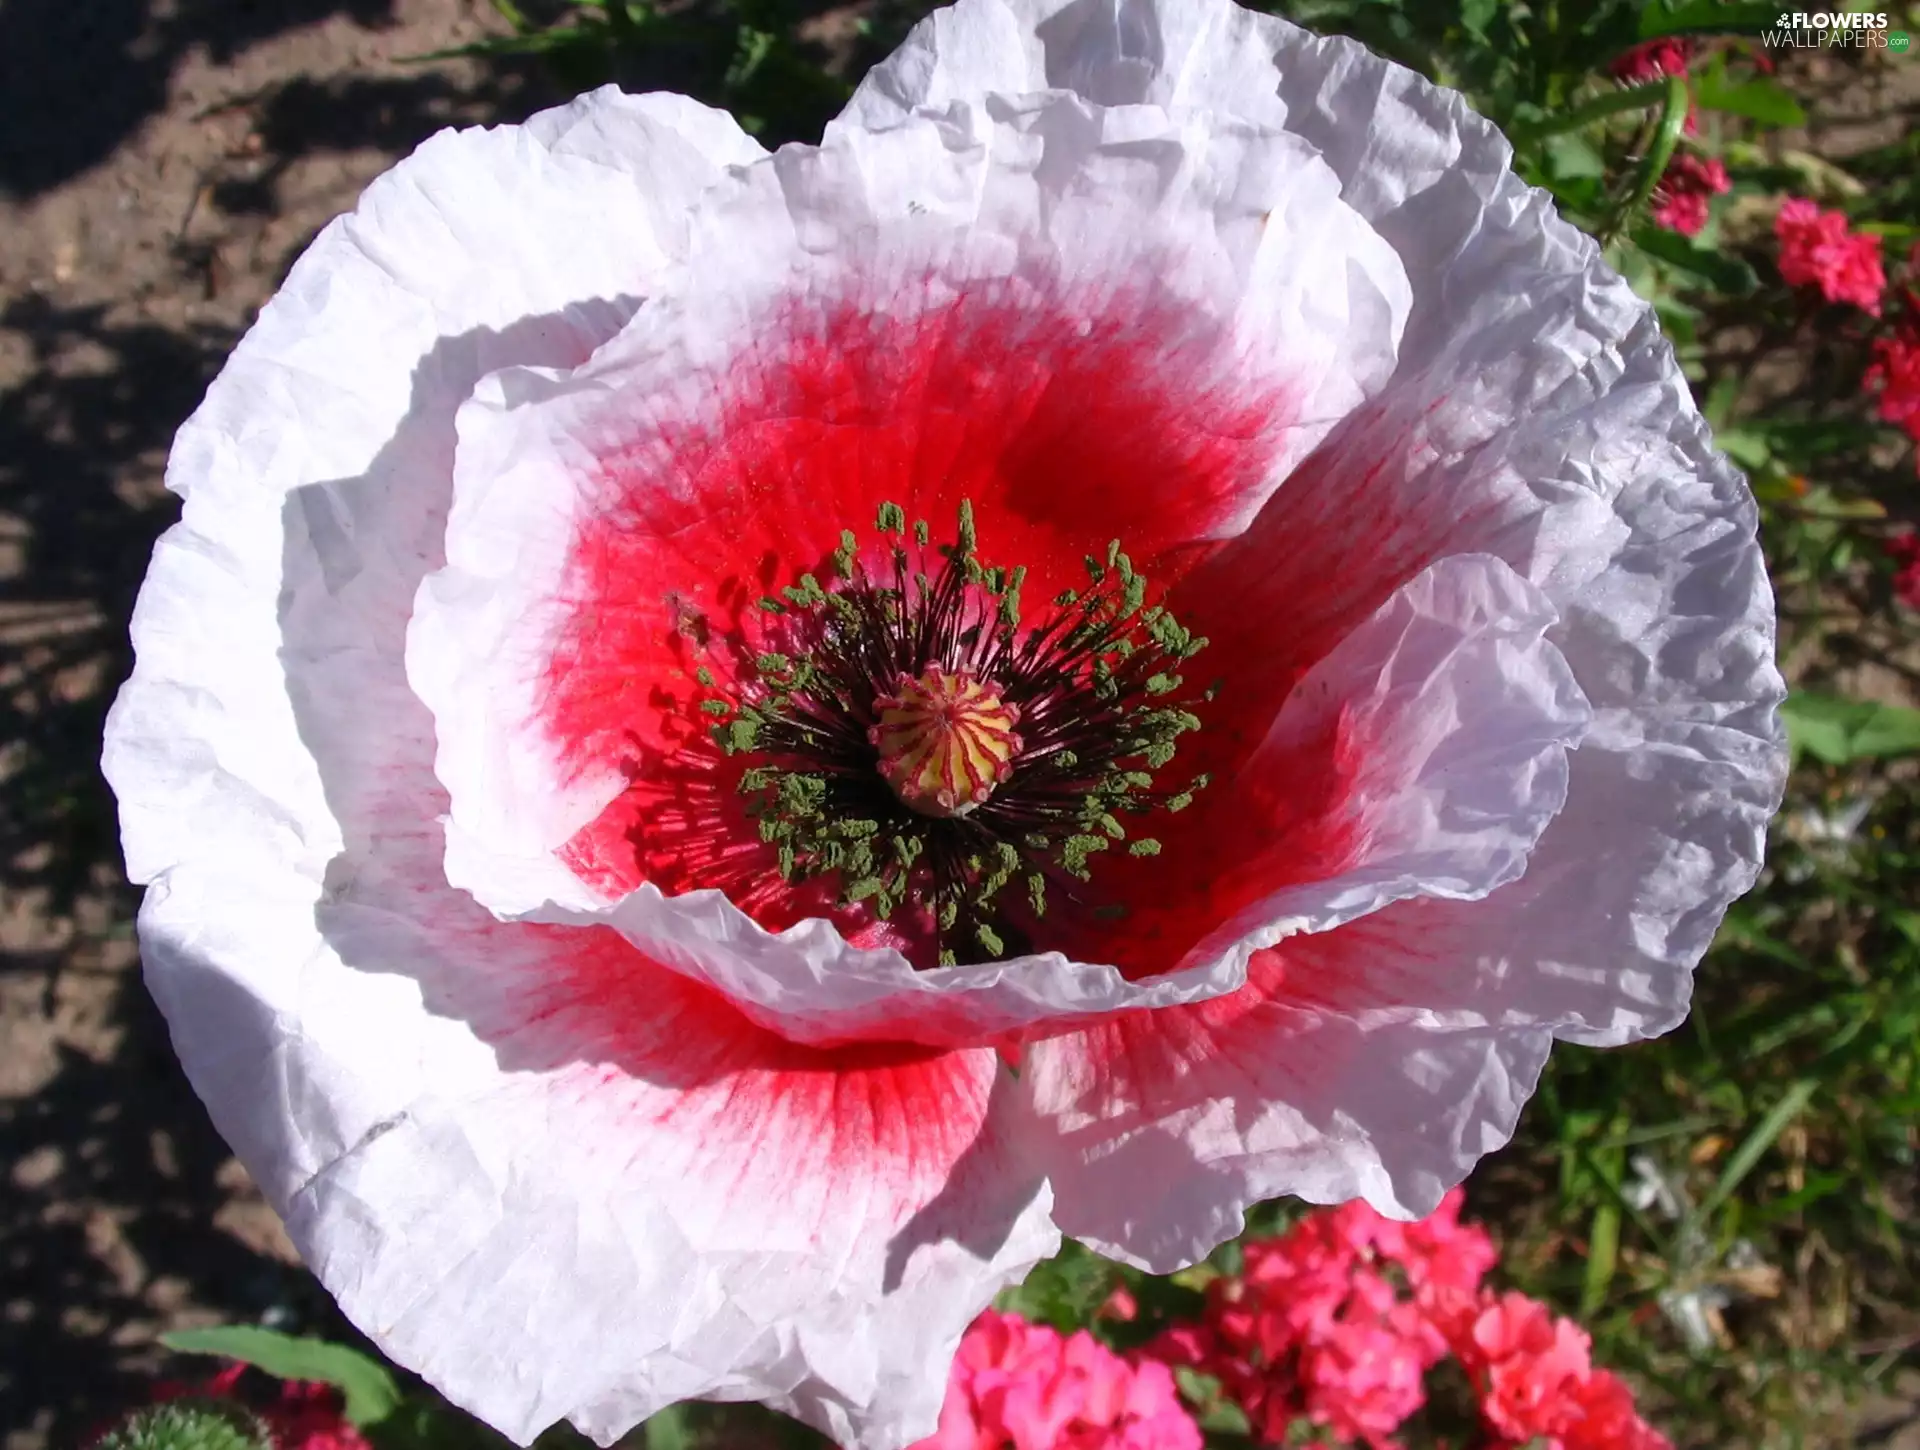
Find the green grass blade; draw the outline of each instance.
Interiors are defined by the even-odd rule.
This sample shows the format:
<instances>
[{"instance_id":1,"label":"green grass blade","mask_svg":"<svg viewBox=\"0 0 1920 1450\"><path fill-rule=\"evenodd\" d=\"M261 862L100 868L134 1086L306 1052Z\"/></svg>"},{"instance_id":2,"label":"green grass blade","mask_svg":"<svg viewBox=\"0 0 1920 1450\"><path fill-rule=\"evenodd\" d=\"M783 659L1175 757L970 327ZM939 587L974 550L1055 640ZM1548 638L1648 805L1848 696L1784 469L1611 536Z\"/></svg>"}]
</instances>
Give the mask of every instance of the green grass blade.
<instances>
[{"instance_id":1,"label":"green grass blade","mask_svg":"<svg viewBox=\"0 0 1920 1450\"><path fill-rule=\"evenodd\" d=\"M1703 1224L1735 1191L1782 1132L1805 1108L1820 1085L1814 1079L1802 1079L1795 1082L1740 1145L1728 1162L1719 1179L1697 1207L1691 1219L1693 1225Z\"/></svg>"},{"instance_id":2,"label":"green grass blade","mask_svg":"<svg viewBox=\"0 0 1920 1450\"><path fill-rule=\"evenodd\" d=\"M1588 1253L1581 1292L1580 1311L1583 1318L1591 1318L1605 1304L1617 1264L1621 1218L1618 1205L1610 1201L1596 1206L1590 1226Z\"/></svg>"}]
</instances>

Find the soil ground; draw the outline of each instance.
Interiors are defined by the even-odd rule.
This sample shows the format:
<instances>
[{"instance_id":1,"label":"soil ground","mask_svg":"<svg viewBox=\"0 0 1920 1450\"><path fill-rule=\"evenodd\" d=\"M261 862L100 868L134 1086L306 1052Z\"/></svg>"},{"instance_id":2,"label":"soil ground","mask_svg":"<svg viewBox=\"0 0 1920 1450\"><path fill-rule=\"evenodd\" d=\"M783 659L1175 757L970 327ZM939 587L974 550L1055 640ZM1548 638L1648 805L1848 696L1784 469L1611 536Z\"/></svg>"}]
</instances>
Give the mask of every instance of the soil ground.
<instances>
[{"instance_id":1,"label":"soil ground","mask_svg":"<svg viewBox=\"0 0 1920 1450\"><path fill-rule=\"evenodd\" d=\"M169 1052L164 1025L140 985L110 801L96 766L104 708L129 665L124 625L153 540L178 512L160 483L167 445L229 349L314 233L399 155L445 124L516 119L543 98L514 75L460 61L417 64L403 58L479 39L492 15L484 0L0 0L0 431L0 1174L0 1427L6 1450L72 1446L142 1393L164 1356L153 1341L162 1328L229 1317L307 1319L313 1294L276 1221L217 1138Z\"/></svg>"}]
</instances>

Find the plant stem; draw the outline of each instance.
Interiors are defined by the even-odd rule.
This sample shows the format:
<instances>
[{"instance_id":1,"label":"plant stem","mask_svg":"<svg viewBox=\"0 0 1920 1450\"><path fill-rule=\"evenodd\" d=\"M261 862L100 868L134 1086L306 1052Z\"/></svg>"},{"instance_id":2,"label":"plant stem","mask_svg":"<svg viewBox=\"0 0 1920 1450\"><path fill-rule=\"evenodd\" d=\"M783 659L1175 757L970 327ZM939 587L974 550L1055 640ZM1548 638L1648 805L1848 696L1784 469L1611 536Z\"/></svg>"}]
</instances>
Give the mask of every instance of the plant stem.
<instances>
[{"instance_id":1,"label":"plant stem","mask_svg":"<svg viewBox=\"0 0 1920 1450\"><path fill-rule=\"evenodd\" d=\"M1647 89L1664 91L1664 105L1652 140L1641 160L1633 188L1602 232L1603 242L1623 233L1647 203L1671 159L1685 124L1692 102L1683 76L1671 75Z\"/></svg>"},{"instance_id":2,"label":"plant stem","mask_svg":"<svg viewBox=\"0 0 1920 1450\"><path fill-rule=\"evenodd\" d=\"M1547 137L1581 129L1615 115L1627 112L1665 106L1673 83L1684 84L1679 77L1668 77L1661 80L1613 91L1593 99L1562 114L1543 117L1538 120L1514 125L1509 130L1509 137L1516 148Z\"/></svg>"}]
</instances>

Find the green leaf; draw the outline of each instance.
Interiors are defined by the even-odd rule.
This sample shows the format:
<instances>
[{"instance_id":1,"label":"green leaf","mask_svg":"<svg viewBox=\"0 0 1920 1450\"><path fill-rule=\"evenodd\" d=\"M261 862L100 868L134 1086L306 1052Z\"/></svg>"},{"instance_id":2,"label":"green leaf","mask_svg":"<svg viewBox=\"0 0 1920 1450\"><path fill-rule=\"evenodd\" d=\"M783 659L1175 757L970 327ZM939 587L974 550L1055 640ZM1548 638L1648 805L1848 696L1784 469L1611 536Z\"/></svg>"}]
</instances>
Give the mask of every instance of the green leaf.
<instances>
[{"instance_id":1,"label":"green leaf","mask_svg":"<svg viewBox=\"0 0 1920 1450\"><path fill-rule=\"evenodd\" d=\"M1735 1151L1718 1180L1690 1217L1693 1223L1704 1223L1719 1206L1727 1200L1784 1130L1805 1108L1820 1085L1815 1079L1802 1079L1795 1082Z\"/></svg>"},{"instance_id":2,"label":"green leaf","mask_svg":"<svg viewBox=\"0 0 1920 1450\"><path fill-rule=\"evenodd\" d=\"M1633 228L1631 240L1651 256L1709 284L1717 290L1731 296L1746 296L1756 291L1759 285L1757 274L1751 266L1741 259L1695 245L1677 233L1650 224Z\"/></svg>"},{"instance_id":3,"label":"green leaf","mask_svg":"<svg viewBox=\"0 0 1920 1450\"><path fill-rule=\"evenodd\" d=\"M1714 444L1744 469L1751 471L1763 468L1771 461L1771 450L1765 436L1758 431L1745 427L1728 427L1715 430Z\"/></svg>"},{"instance_id":4,"label":"green leaf","mask_svg":"<svg viewBox=\"0 0 1920 1450\"><path fill-rule=\"evenodd\" d=\"M535 27L512 0L492 0L493 9L518 33L524 35Z\"/></svg>"},{"instance_id":5,"label":"green leaf","mask_svg":"<svg viewBox=\"0 0 1920 1450\"><path fill-rule=\"evenodd\" d=\"M1825 1199L1856 1185L1858 1180L1852 1174L1840 1172L1812 1174L1802 1188L1783 1197L1760 1206L1753 1218L1760 1224L1773 1223L1799 1212Z\"/></svg>"},{"instance_id":6,"label":"green leaf","mask_svg":"<svg viewBox=\"0 0 1920 1450\"><path fill-rule=\"evenodd\" d=\"M1619 236L1629 228L1647 205L1678 144L1691 106L1690 94L1684 77L1669 74L1658 85L1665 95L1658 125L1636 169L1633 189L1623 201L1602 233L1603 241Z\"/></svg>"},{"instance_id":7,"label":"green leaf","mask_svg":"<svg viewBox=\"0 0 1920 1450\"><path fill-rule=\"evenodd\" d=\"M1589 1232L1589 1248L1580 1301L1582 1318L1590 1318L1603 1306L1616 1269L1621 1215L1616 1203L1609 1201L1600 1203L1595 1209Z\"/></svg>"},{"instance_id":8,"label":"green leaf","mask_svg":"<svg viewBox=\"0 0 1920 1450\"><path fill-rule=\"evenodd\" d=\"M1638 38L1646 40L1679 33L1730 33L1753 34L1775 25L1781 12L1778 4L1727 4L1717 0L1689 0L1671 8L1657 4L1648 5L1641 13Z\"/></svg>"},{"instance_id":9,"label":"green leaf","mask_svg":"<svg viewBox=\"0 0 1920 1450\"><path fill-rule=\"evenodd\" d=\"M648 1418L644 1425L644 1442L647 1450L691 1450L695 1443L695 1433L686 1404L675 1404Z\"/></svg>"},{"instance_id":10,"label":"green leaf","mask_svg":"<svg viewBox=\"0 0 1920 1450\"><path fill-rule=\"evenodd\" d=\"M1484 41L1487 29L1500 14L1501 0L1461 0L1460 17L1462 28L1469 34Z\"/></svg>"},{"instance_id":11,"label":"green leaf","mask_svg":"<svg viewBox=\"0 0 1920 1450\"><path fill-rule=\"evenodd\" d=\"M1551 136L1546 142L1544 150L1553 175L1558 181L1604 176L1606 169L1604 160L1597 148L1585 137L1575 134Z\"/></svg>"},{"instance_id":12,"label":"green leaf","mask_svg":"<svg viewBox=\"0 0 1920 1450\"><path fill-rule=\"evenodd\" d=\"M1217 1435L1244 1436L1251 1433L1251 1422L1241 1406L1229 1400L1218 1399L1197 1418L1202 1431Z\"/></svg>"},{"instance_id":13,"label":"green leaf","mask_svg":"<svg viewBox=\"0 0 1920 1450\"><path fill-rule=\"evenodd\" d=\"M1790 127L1805 124L1806 113L1787 89L1772 79L1756 78L1739 82L1727 82L1723 72L1716 68L1699 76L1693 94L1700 107L1750 119L1770 127Z\"/></svg>"},{"instance_id":14,"label":"green leaf","mask_svg":"<svg viewBox=\"0 0 1920 1450\"><path fill-rule=\"evenodd\" d=\"M1743 377L1736 373L1728 373L1716 382L1701 406L1702 413L1714 431L1716 445L1740 462L1740 455L1725 443L1724 438L1733 409L1738 400L1744 381Z\"/></svg>"},{"instance_id":15,"label":"green leaf","mask_svg":"<svg viewBox=\"0 0 1920 1450\"><path fill-rule=\"evenodd\" d=\"M1073 1240L1065 1240L1057 1256L1036 1266L1022 1284L1005 1289L995 1300L995 1307L1066 1332L1087 1323L1111 1292L1117 1272L1110 1263Z\"/></svg>"},{"instance_id":16,"label":"green leaf","mask_svg":"<svg viewBox=\"0 0 1920 1450\"><path fill-rule=\"evenodd\" d=\"M315 1381L335 1386L344 1393L346 1419L358 1428L374 1425L387 1418L401 1402L401 1392L390 1371L380 1362L356 1350L317 1339L297 1337L254 1326L225 1326L172 1332L161 1336L161 1344L177 1352L215 1355L237 1360L284 1380Z\"/></svg>"},{"instance_id":17,"label":"green leaf","mask_svg":"<svg viewBox=\"0 0 1920 1450\"><path fill-rule=\"evenodd\" d=\"M1905 707L1794 690L1781 709L1793 756L1797 759L1803 752L1828 765L1838 765L1860 759L1888 757L1920 751L1920 711Z\"/></svg>"},{"instance_id":18,"label":"green leaf","mask_svg":"<svg viewBox=\"0 0 1920 1450\"><path fill-rule=\"evenodd\" d=\"M1850 450L1872 448L1883 433L1877 424L1853 418L1785 419L1749 417L1742 424L1762 434L1775 454L1801 459L1810 464ZM1861 517L1882 517L1882 511L1874 511Z\"/></svg>"},{"instance_id":19,"label":"green leaf","mask_svg":"<svg viewBox=\"0 0 1920 1450\"><path fill-rule=\"evenodd\" d=\"M1508 138L1517 149L1549 136L1572 132L1632 111L1671 106L1674 85L1679 85L1683 109L1685 100L1684 81L1677 77L1665 77L1659 80L1629 87L1609 89L1572 108L1528 114L1507 125Z\"/></svg>"}]
</instances>

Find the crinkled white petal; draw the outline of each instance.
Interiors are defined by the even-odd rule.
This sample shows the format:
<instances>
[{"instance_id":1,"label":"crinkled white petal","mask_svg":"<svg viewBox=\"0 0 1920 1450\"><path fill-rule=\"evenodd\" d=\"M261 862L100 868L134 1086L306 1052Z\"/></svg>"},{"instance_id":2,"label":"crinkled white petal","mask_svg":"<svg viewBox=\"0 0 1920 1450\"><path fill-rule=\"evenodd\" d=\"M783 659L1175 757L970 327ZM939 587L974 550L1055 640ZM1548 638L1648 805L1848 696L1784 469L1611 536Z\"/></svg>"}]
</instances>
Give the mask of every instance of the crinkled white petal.
<instances>
[{"instance_id":1,"label":"crinkled white petal","mask_svg":"<svg viewBox=\"0 0 1920 1450\"><path fill-rule=\"evenodd\" d=\"M724 378L791 298L863 297L896 319L931 310L978 283L1029 280L1037 294L1084 285L1098 297L1143 279L1187 295L1194 310L1233 326L1250 370L1303 382L1300 416L1274 478L1388 374L1406 293L1393 258L1333 195L1333 177L1291 139L1195 116L1175 123L1154 107L1105 110L1058 96L958 106L876 137L843 128L823 150L793 148L740 175L701 210L693 255L727 257L724 269L697 264L588 364L567 374L516 371L486 380L461 418L455 501L447 532L447 565L422 587L410 636L409 677L437 717L440 775L452 797L448 875L501 914L525 913L548 901L583 908L595 899L552 856L626 786L615 764L584 776L562 764L564 746L540 720L578 530L608 506L602 460L677 419L699 420L724 402ZM636 593L675 582L633 580Z\"/></svg>"},{"instance_id":2,"label":"crinkled white petal","mask_svg":"<svg viewBox=\"0 0 1920 1450\"><path fill-rule=\"evenodd\" d=\"M791 1411L856 1450L898 1450L933 1429L957 1338L995 1292L1058 1248L1046 1190L1026 1158L1027 1109L992 1051L927 1055L895 1064L825 1058L784 1043L599 934L497 923L464 896L429 881L438 840L430 825L370 841L355 891L337 900L287 874L182 864L153 884L140 923L149 974L181 1052L234 1148L255 1165L297 1245L349 1315L390 1355L522 1444L565 1416L604 1445L667 1404L686 1398L757 1399ZM623 1003L609 978L637 993Z\"/></svg>"},{"instance_id":3,"label":"crinkled white petal","mask_svg":"<svg viewBox=\"0 0 1920 1450\"><path fill-rule=\"evenodd\" d=\"M503 925L443 881L431 717L405 685L404 624L423 575L440 563L458 408L480 376L511 364L573 367L621 327L685 244L688 208L725 168L763 154L725 117L682 100L603 91L520 127L439 136L380 181L309 249L182 432L168 470L187 512L158 548L133 625L138 664L109 721L105 765L121 803L131 875L152 882L140 924L147 975L192 1082L323 1280L376 1343L469 1409L523 1442L564 1416L606 1444L660 1405L688 1396L765 1399L797 1412L848 1445L893 1450L933 1427L953 1346L972 1314L1057 1242L1038 1175L1022 1158L1024 1110L990 1052L794 1062L796 1051L605 934Z\"/></svg>"},{"instance_id":4,"label":"crinkled white petal","mask_svg":"<svg viewBox=\"0 0 1920 1450\"><path fill-rule=\"evenodd\" d=\"M1509 1132L1552 1036L1605 1045L1667 1030L1684 1016L1690 977L1728 903L1751 885L1785 776L1772 610L1750 493L1712 445L1653 315L1539 193L1512 175L1506 141L1459 98L1341 38L1320 38L1221 0L965 0L929 18L863 83L839 124L883 127L984 92L1060 86L1102 104L1200 105L1306 138L1341 179L1343 197L1396 248L1415 292L1393 382L1321 445L1220 565L1245 616L1333 638L1398 584L1395 574L1462 551L1494 553L1543 590L1560 615L1549 634L1594 710L1593 726L1568 760L1567 803L1536 845L1524 876L1481 901L1407 900L1349 927L1408 947L1346 954L1354 981L1303 1008L1262 1007L1243 1037L1125 1061L1068 1037L1044 1044L1030 1082L1072 1137L1054 1173L1063 1225L1122 1255L1172 1268L1236 1230L1244 1203L1282 1191L1328 1201L1361 1193L1387 1212L1419 1212ZM1197 1159L1207 1184L1156 1210L1114 1210L1120 1179L1176 1183ZM1473 1070L1379 1073L1431 1035L1433 1052L1457 1043ZM1181 1043L1197 1009L1164 1013L1166 1042ZM1295 563L1299 538L1316 540L1312 564Z\"/></svg>"},{"instance_id":5,"label":"crinkled white petal","mask_svg":"<svg viewBox=\"0 0 1920 1450\"><path fill-rule=\"evenodd\" d=\"M1546 636L1558 618L1546 595L1491 555L1453 555L1424 570L1351 632L1293 688L1268 735L1241 772L1243 781L1258 782L1270 757L1283 757L1343 725L1360 764L1347 801L1364 843L1358 859L1339 877L1281 889L1227 922L1189 954L1204 960L1219 951L1266 947L1299 931L1324 932L1401 900L1424 896L1474 902L1521 875L1538 838L1565 803L1569 751L1585 736L1592 714L1569 666ZM1249 799L1241 780L1228 780L1222 790L1241 802Z\"/></svg>"},{"instance_id":6,"label":"crinkled white petal","mask_svg":"<svg viewBox=\"0 0 1920 1450\"><path fill-rule=\"evenodd\" d=\"M717 890L668 897L649 884L605 907L548 905L527 913L526 920L573 926L608 924L654 959L719 989L755 1018L796 1041L827 1043L871 1038L945 1044L1058 1033L1099 1014L1201 1001L1240 987L1250 953L1300 931L1323 931L1408 897L1477 898L1519 875L1533 843L1565 799L1566 752L1585 731L1590 713L1565 663L1544 637L1555 616L1541 592L1488 556L1461 556L1443 562L1410 583L1323 662L1291 697L1240 781L1221 782L1221 790L1248 802L1270 764L1323 734L1331 717L1346 715L1365 765L1347 807L1358 814L1365 847L1346 872L1277 893L1225 926L1193 952L1185 969L1131 982L1112 966L1074 962L1056 951L961 967L917 971L898 950L852 947L826 919L810 919L777 934L764 929Z\"/></svg>"},{"instance_id":7,"label":"crinkled white petal","mask_svg":"<svg viewBox=\"0 0 1920 1450\"><path fill-rule=\"evenodd\" d=\"M826 920L767 934L717 892L671 897L645 887L615 912L555 854L626 786L617 762L586 775L563 762L565 746L541 720L556 641L573 603L565 588L578 534L607 508L601 459L629 447L637 418L651 427L719 405L725 373L774 308L793 296L873 295L897 310L934 306L971 284L1032 276L1034 287L1122 287L1143 268L1243 336L1248 368L1311 379L1289 458L1308 448L1390 368L1402 285L1374 242L1328 192L1329 175L1285 139L1194 117L1176 126L1153 107L1110 112L1054 96L960 108L875 137L844 131L823 152L791 151L743 174L704 209L699 237L731 259L727 270L695 269L680 294L658 298L588 364L569 373L514 371L485 380L462 414L446 565L422 587L410 633L409 678L436 715L439 775L451 793L447 875L499 914L578 923L603 915L667 960L686 964L805 1041L886 1033L929 1042L970 1040L1056 1016L1212 995L1238 982L1244 948L1203 973L1131 988L1111 967L1070 963L1056 953L954 972L913 973L898 952L854 950ZM888 277L933 281L890 294ZM633 580L636 593L674 582Z\"/></svg>"},{"instance_id":8,"label":"crinkled white petal","mask_svg":"<svg viewBox=\"0 0 1920 1450\"><path fill-rule=\"evenodd\" d=\"M1396 248L1414 291L1393 383L1322 447L1322 501L1277 511L1245 577L1268 588L1243 600L1248 614L1284 617L1301 597L1298 572L1282 568L1294 539L1316 537L1316 558L1492 551L1546 590L1562 616L1552 635L1596 710L1596 725L1571 761L1571 803L1540 851L1568 864L1501 893L1518 922L1463 906L1453 914L1482 922L1479 951L1512 964L1538 958L1540 980L1566 984L1565 1011L1539 1010L1563 1037L1598 1044L1666 1031L1684 1015L1689 977L1728 903L1752 885L1785 770L1773 612L1750 492L1712 443L1653 314L1539 192L1512 174L1507 141L1460 97L1342 38L1321 37L1223 0L967 0L920 23L895 55L869 73L838 124L880 128L981 93L1060 86L1098 103L1193 106L1247 118L1308 140L1341 180L1341 196Z\"/></svg>"},{"instance_id":9,"label":"crinkled white petal","mask_svg":"<svg viewBox=\"0 0 1920 1450\"><path fill-rule=\"evenodd\" d=\"M1207 1020L1199 1008L1174 1009L1164 1022L1128 1017L1027 1049L1021 1080L1057 1134L1048 1166L1061 1230L1109 1256L1159 1274L1186 1267L1243 1230L1246 1207L1284 1194L1330 1204L1362 1197L1383 1213L1402 1218L1424 1217L1475 1161L1507 1143L1551 1049L1550 1033L1487 1024L1472 1014L1343 1011L1266 999ZM1401 908L1390 908L1332 934L1298 938L1281 948L1283 956L1341 947L1341 957L1373 946L1376 924Z\"/></svg>"},{"instance_id":10,"label":"crinkled white petal","mask_svg":"<svg viewBox=\"0 0 1920 1450\"><path fill-rule=\"evenodd\" d=\"M689 134L675 128L690 106L678 98L628 97L608 87L526 127L438 135L369 188L356 211L330 224L301 259L174 444L167 484L186 498L182 521L161 540L132 621L139 667L112 712L103 764L118 793L128 874L139 883L210 848L246 850L313 874L340 850L340 836L287 689L279 598L292 534L311 542L330 619L309 619L317 649L362 649L404 617L421 571L439 562L455 409L481 374L513 362L578 362L620 325L684 241L688 207L724 166L764 153L723 115ZM605 161L621 147L646 166L644 177ZM436 489L399 486L414 476L441 481Z\"/></svg>"}]
</instances>

